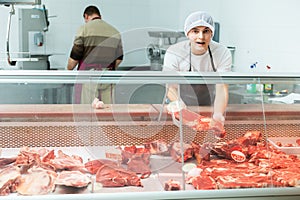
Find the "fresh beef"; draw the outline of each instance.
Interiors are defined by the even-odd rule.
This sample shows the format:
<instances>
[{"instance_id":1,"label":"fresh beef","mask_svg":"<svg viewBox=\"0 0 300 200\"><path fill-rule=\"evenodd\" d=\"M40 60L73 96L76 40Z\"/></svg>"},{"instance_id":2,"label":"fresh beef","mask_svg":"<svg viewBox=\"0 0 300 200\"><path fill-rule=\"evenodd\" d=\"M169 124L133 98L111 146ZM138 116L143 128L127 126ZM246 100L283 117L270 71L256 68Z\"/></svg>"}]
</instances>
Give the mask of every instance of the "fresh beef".
<instances>
[{"instance_id":1,"label":"fresh beef","mask_svg":"<svg viewBox=\"0 0 300 200\"><path fill-rule=\"evenodd\" d=\"M99 159L95 160L91 160L85 163L85 168L90 172L88 173L95 174L96 174L99 168L103 166L105 164L109 166L118 166L118 163L114 161L106 159Z\"/></svg>"},{"instance_id":2,"label":"fresh beef","mask_svg":"<svg viewBox=\"0 0 300 200\"><path fill-rule=\"evenodd\" d=\"M182 147L180 142L174 142L171 146L170 150L170 154L173 160L177 162L182 162L182 154L183 156L183 161L186 161L192 158L194 153L193 146L191 144L183 143L183 147ZM182 149L180 148L183 148L183 152L182 153Z\"/></svg>"},{"instance_id":3,"label":"fresh beef","mask_svg":"<svg viewBox=\"0 0 300 200\"><path fill-rule=\"evenodd\" d=\"M137 156L142 158L147 165L150 163L150 158L151 154L149 149L141 147L137 147L134 145L130 146L125 146L122 150L121 155L122 153L122 162L123 164L127 164L130 159L134 156Z\"/></svg>"},{"instance_id":4,"label":"fresh beef","mask_svg":"<svg viewBox=\"0 0 300 200\"><path fill-rule=\"evenodd\" d=\"M197 144L199 143L193 142L191 144L193 149L195 160L196 158L197 164L199 164L204 160L209 161L210 159L210 154L211 156L209 145L206 143L202 145Z\"/></svg>"},{"instance_id":5,"label":"fresh beef","mask_svg":"<svg viewBox=\"0 0 300 200\"><path fill-rule=\"evenodd\" d=\"M296 142L298 145L299 147L300 145L300 138L296 140Z\"/></svg>"},{"instance_id":6,"label":"fresh beef","mask_svg":"<svg viewBox=\"0 0 300 200\"><path fill-rule=\"evenodd\" d=\"M201 173L201 175L199 175L190 180L192 185L193 185L195 189L200 190L210 190L219 188L217 186L217 185L216 181L210 176L204 173Z\"/></svg>"},{"instance_id":7,"label":"fresh beef","mask_svg":"<svg viewBox=\"0 0 300 200\"><path fill-rule=\"evenodd\" d=\"M99 168L96 174L96 182L102 183L103 187L114 187L133 186L142 186L140 178L136 175L136 173L129 171L121 167L117 167L113 166L103 165L103 166Z\"/></svg>"},{"instance_id":8,"label":"fresh beef","mask_svg":"<svg viewBox=\"0 0 300 200\"><path fill-rule=\"evenodd\" d=\"M18 154L14 163L14 165L21 167L21 173L26 173L28 169L29 169L34 166L44 168L48 170L54 170L54 168L49 161L55 157L54 152L54 150L50 150L50 151L44 148L38 149L26 147L22 147L24 148L21 148L19 154Z\"/></svg>"},{"instance_id":9,"label":"fresh beef","mask_svg":"<svg viewBox=\"0 0 300 200\"><path fill-rule=\"evenodd\" d=\"M236 160L233 156L232 151L237 151L246 158L247 157L251 156L253 146L254 146L259 142L261 141L261 132L257 131L247 131L243 136L236 139L225 142L219 142L210 144L211 152L215 155L219 157L228 159L232 159Z\"/></svg>"},{"instance_id":10,"label":"fresh beef","mask_svg":"<svg viewBox=\"0 0 300 200\"><path fill-rule=\"evenodd\" d=\"M16 161L16 157L13 157L9 158L0 158L0 167L3 167L10 164L14 163Z\"/></svg>"},{"instance_id":11,"label":"fresh beef","mask_svg":"<svg viewBox=\"0 0 300 200\"><path fill-rule=\"evenodd\" d=\"M197 167L197 169L202 169L193 175L189 175L187 183L191 184L197 189L220 189L243 188L277 187L294 187L300 185L300 176L299 172L300 166L300 159L295 155L289 155L274 148L267 143L258 141L260 137L259 133L252 132L251 134L244 136L240 139L223 143L222 143L219 154L220 154L225 158L221 159L212 159L209 161L203 160ZM231 150L230 145L233 144L239 144L242 149L248 149L245 153L250 157L244 162L240 163L235 161L230 158L226 159L228 154L227 152ZM215 146L213 150L218 150Z\"/></svg>"},{"instance_id":12,"label":"fresh beef","mask_svg":"<svg viewBox=\"0 0 300 200\"><path fill-rule=\"evenodd\" d=\"M131 145L133 146L125 146L122 150L121 148L122 162L124 164L126 164L129 160L135 153L137 148L135 145Z\"/></svg>"},{"instance_id":13,"label":"fresh beef","mask_svg":"<svg viewBox=\"0 0 300 200\"><path fill-rule=\"evenodd\" d=\"M185 124L198 131L202 131L209 130L210 126L211 118L206 117L194 112L187 109L182 109L181 111L183 124ZM180 118L180 112L174 112L174 114L175 118L179 120Z\"/></svg>"},{"instance_id":14,"label":"fresh beef","mask_svg":"<svg viewBox=\"0 0 300 200\"><path fill-rule=\"evenodd\" d=\"M58 156L57 156L49 161L51 165L55 167L56 170L84 170L84 166L82 158L78 156L74 155L70 156L64 153L60 150L58 150Z\"/></svg>"},{"instance_id":15,"label":"fresh beef","mask_svg":"<svg viewBox=\"0 0 300 200\"><path fill-rule=\"evenodd\" d=\"M149 149L150 154L153 155L169 155L169 146L164 140L160 139L161 140L157 140L145 143L144 146L148 151Z\"/></svg>"},{"instance_id":16,"label":"fresh beef","mask_svg":"<svg viewBox=\"0 0 300 200\"><path fill-rule=\"evenodd\" d=\"M35 167L28 170L28 173L24 174L19 178L18 183L19 181L17 188L16 186L16 190L19 194L24 195L41 195L48 194L53 191L54 191L55 187L55 186L54 182L57 175L54 171L45 170L41 168L35 168Z\"/></svg>"},{"instance_id":17,"label":"fresh beef","mask_svg":"<svg viewBox=\"0 0 300 200\"><path fill-rule=\"evenodd\" d=\"M138 174L142 174L141 178L146 178L150 176L151 172L151 170L148 162L147 164L144 159L141 155L142 154L138 154L136 155L131 157L127 164L127 169L134 172Z\"/></svg>"},{"instance_id":18,"label":"fresh beef","mask_svg":"<svg viewBox=\"0 0 300 200\"><path fill-rule=\"evenodd\" d=\"M80 188L81 187L86 187L91 181L90 177L89 177L85 174L79 171L63 171L59 173L57 179L56 177L55 184L58 185L62 185L74 187Z\"/></svg>"},{"instance_id":19,"label":"fresh beef","mask_svg":"<svg viewBox=\"0 0 300 200\"><path fill-rule=\"evenodd\" d=\"M179 181L176 181L172 179L168 180L167 182L165 182L164 186L164 190L166 191L170 191L181 190L181 186Z\"/></svg>"},{"instance_id":20,"label":"fresh beef","mask_svg":"<svg viewBox=\"0 0 300 200\"><path fill-rule=\"evenodd\" d=\"M2 196L7 195L14 191L15 190L15 186L16 182L21 175L20 170L18 167L14 166L10 166L0 169L0 195Z\"/></svg>"},{"instance_id":21,"label":"fresh beef","mask_svg":"<svg viewBox=\"0 0 300 200\"><path fill-rule=\"evenodd\" d=\"M269 172L270 176L272 176L273 183L271 184L278 184L274 186L291 187L296 187L300 186L300 179L299 166L297 167L292 167L288 169L283 169L273 170Z\"/></svg>"},{"instance_id":22,"label":"fresh beef","mask_svg":"<svg viewBox=\"0 0 300 200\"><path fill-rule=\"evenodd\" d=\"M25 167L30 168L31 166L38 165L41 163L41 160L39 152L35 149L33 149L28 147L24 147L22 148L21 148L19 153L16 159L15 164L17 166L21 167Z\"/></svg>"}]
</instances>

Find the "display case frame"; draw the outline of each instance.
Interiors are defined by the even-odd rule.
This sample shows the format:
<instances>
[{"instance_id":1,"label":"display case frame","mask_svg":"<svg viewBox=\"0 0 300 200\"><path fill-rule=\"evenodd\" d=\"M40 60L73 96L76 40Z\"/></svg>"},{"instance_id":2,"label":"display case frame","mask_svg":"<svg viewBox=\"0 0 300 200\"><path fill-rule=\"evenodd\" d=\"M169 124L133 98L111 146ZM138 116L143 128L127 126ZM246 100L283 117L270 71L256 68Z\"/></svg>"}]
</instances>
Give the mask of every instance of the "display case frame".
<instances>
[{"instance_id":1,"label":"display case frame","mask_svg":"<svg viewBox=\"0 0 300 200\"><path fill-rule=\"evenodd\" d=\"M118 126L128 127L126 123L140 128L141 132L148 130L144 127L170 126L169 130L173 129L178 139L183 140L186 133L182 123L179 128L174 127L171 118L168 114L163 100L162 104L140 105L140 111L136 105L112 105L106 110L95 110L90 105L62 104L44 104L38 105L34 103L18 104L2 104L0 128L32 127L47 127L51 132L51 127L60 127L57 122L61 122L64 127L107 127L111 123L113 127ZM34 84L45 85L104 84L159 84L163 85L170 84L215 84L222 83L234 85L239 84L300 84L300 77L291 73L244 74L240 73L206 73L165 72L113 71L85 71L81 72L75 71L0 71L0 84L27 85ZM110 199L142 199L233 199L280 199L284 198L297 200L300 196L300 189L296 187L282 188L269 188L233 189L211 190L160 191L143 191L137 192L133 191L96 193L76 194L59 194L39 196L12 196L15 199ZM274 127L274 135L277 129L276 124L293 124L292 136L299 136L298 123L300 108L297 104L290 105L280 104L267 105L262 101L257 105L252 106L246 105L229 105L227 111L227 118L225 126L232 127L239 125L251 129L259 124L261 130L267 132L269 127ZM6 147L19 148L23 145L35 146L41 135L33 139L29 137L30 142L19 143L14 147L14 140L21 140L25 137L10 137ZM211 115L211 107L191 107L190 109L204 114ZM62 146L89 146L85 143L80 144L76 142L64 143ZM52 147L60 144L54 143L41 143L35 147ZM143 140L136 140L126 139L136 145ZM164 115L163 121L157 120L162 111ZM21 130L19 136L31 132L24 128L24 134ZM126 144L121 139L120 143L112 143L117 146ZM284 134L285 126L280 131L280 135ZM3 131L2 136L12 132ZM11 199L12 195L0 198ZM166 134L163 130L159 138ZM250 123L245 124L245 120L251 120ZM235 138L237 135L232 134L231 138ZM70 134L71 140L75 138ZM50 140L46 136L44 140ZM263 95L262 90L259 95ZM75 132L79 130L75 128Z\"/></svg>"}]
</instances>

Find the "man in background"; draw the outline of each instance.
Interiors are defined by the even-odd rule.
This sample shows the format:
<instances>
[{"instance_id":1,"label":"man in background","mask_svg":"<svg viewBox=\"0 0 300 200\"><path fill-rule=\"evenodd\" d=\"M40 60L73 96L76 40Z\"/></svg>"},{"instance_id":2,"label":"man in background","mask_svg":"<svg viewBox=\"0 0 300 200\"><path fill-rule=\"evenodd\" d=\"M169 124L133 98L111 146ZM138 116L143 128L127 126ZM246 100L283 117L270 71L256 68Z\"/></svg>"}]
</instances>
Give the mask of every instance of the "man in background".
<instances>
[{"instance_id":1,"label":"man in background","mask_svg":"<svg viewBox=\"0 0 300 200\"><path fill-rule=\"evenodd\" d=\"M78 30L74 40L68 63L67 70L74 70L77 66L77 70L115 70L122 61L123 59L123 50L121 36L118 30L102 19L99 9L95 6L88 6L84 11L83 15L85 22ZM75 86L75 103L90 104L96 98L97 98L107 104L113 103L113 84L81 84Z\"/></svg>"}]
</instances>

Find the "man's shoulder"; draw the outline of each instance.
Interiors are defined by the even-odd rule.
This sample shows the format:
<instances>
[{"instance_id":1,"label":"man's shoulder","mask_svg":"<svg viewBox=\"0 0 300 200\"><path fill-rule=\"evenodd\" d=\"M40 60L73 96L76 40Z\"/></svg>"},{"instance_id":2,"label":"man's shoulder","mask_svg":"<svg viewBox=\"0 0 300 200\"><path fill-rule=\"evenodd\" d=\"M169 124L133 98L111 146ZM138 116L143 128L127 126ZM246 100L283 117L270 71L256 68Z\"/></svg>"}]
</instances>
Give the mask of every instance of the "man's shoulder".
<instances>
[{"instance_id":1,"label":"man's shoulder","mask_svg":"<svg viewBox=\"0 0 300 200\"><path fill-rule=\"evenodd\" d=\"M117 33L119 33L118 29L116 27L109 23L103 20L100 20L100 24L103 26L108 28L113 31Z\"/></svg>"}]
</instances>

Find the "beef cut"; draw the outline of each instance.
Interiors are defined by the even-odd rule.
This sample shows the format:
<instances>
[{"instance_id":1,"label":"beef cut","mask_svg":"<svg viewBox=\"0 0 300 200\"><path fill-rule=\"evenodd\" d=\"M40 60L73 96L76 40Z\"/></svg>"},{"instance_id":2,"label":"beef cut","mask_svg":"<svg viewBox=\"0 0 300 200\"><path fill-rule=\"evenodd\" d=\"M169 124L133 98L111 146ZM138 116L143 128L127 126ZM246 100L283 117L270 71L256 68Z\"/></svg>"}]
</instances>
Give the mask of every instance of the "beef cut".
<instances>
[{"instance_id":1,"label":"beef cut","mask_svg":"<svg viewBox=\"0 0 300 200\"><path fill-rule=\"evenodd\" d=\"M172 179L168 180L167 182L165 182L164 186L164 190L166 191L170 191L181 190L181 186L179 181L176 181Z\"/></svg>"},{"instance_id":2,"label":"beef cut","mask_svg":"<svg viewBox=\"0 0 300 200\"><path fill-rule=\"evenodd\" d=\"M136 175L136 173L129 171L121 167L117 167L113 166L103 165L103 166L99 168L96 174L96 182L102 183L103 187L114 187L133 186L142 186L140 178Z\"/></svg>"},{"instance_id":3,"label":"beef cut","mask_svg":"<svg viewBox=\"0 0 300 200\"><path fill-rule=\"evenodd\" d=\"M193 146L191 144L183 143L183 151L182 153L181 147L181 143L179 142L174 142L171 146L170 150L170 154L173 160L175 160L177 162L182 162L182 154L183 156L183 161L186 161L192 158L194 153Z\"/></svg>"},{"instance_id":4,"label":"beef cut","mask_svg":"<svg viewBox=\"0 0 300 200\"><path fill-rule=\"evenodd\" d=\"M16 182L21 175L20 170L18 167L14 166L10 166L0 169L0 195L2 196L7 195L14 191L15 189Z\"/></svg>"},{"instance_id":5,"label":"beef cut","mask_svg":"<svg viewBox=\"0 0 300 200\"><path fill-rule=\"evenodd\" d=\"M141 178L146 178L150 176L151 174L151 170L149 164L150 163L145 162L143 157L140 155L136 155L132 157L131 157L128 162L127 165L127 169L136 173L142 175Z\"/></svg>"},{"instance_id":6,"label":"beef cut","mask_svg":"<svg viewBox=\"0 0 300 200\"><path fill-rule=\"evenodd\" d=\"M81 187L85 187L91 182L91 178L86 175L88 174L85 174L79 171L63 171L59 173L55 181L55 184L58 185L62 185L74 187L80 188Z\"/></svg>"},{"instance_id":7,"label":"beef cut","mask_svg":"<svg viewBox=\"0 0 300 200\"><path fill-rule=\"evenodd\" d=\"M19 178L18 183L19 181L17 188L16 186L16 190L19 194L24 195L43 195L48 194L53 191L54 191L55 187L54 183L57 176L56 172L34 167L29 170L28 169L28 173L24 174Z\"/></svg>"},{"instance_id":8,"label":"beef cut","mask_svg":"<svg viewBox=\"0 0 300 200\"><path fill-rule=\"evenodd\" d=\"M85 163L85 167L88 171L88 172L92 174L96 174L99 168L101 167L105 164L109 166L118 166L118 163L114 161L107 159L99 159L95 160L91 160Z\"/></svg>"},{"instance_id":9,"label":"beef cut","mask_svg":"<svg viewBox=\"0 0 300 200\"><path fill-rule=\"evenodd\" d=\"M161 140L156 140L149 142L145 143L144 145L146 149L148 149L152 156L153 155L167 155L165 156L169 155L169 146L164 140L160 139Z\"/></svg>"},{"instance_id":10,"label":"beef cut","mask_svg":"<svg viewBox=\"0 0 300 200\"><path fill-rule=\"evenodd\" d=\"M78 156L74 155L70 156L64 153L60 150L58 150L58 154L55 158L50 160L49 163L53 166L54 166L56 170L84 170L84 166L82 158Z\"/></svg>"}]
</instances>

